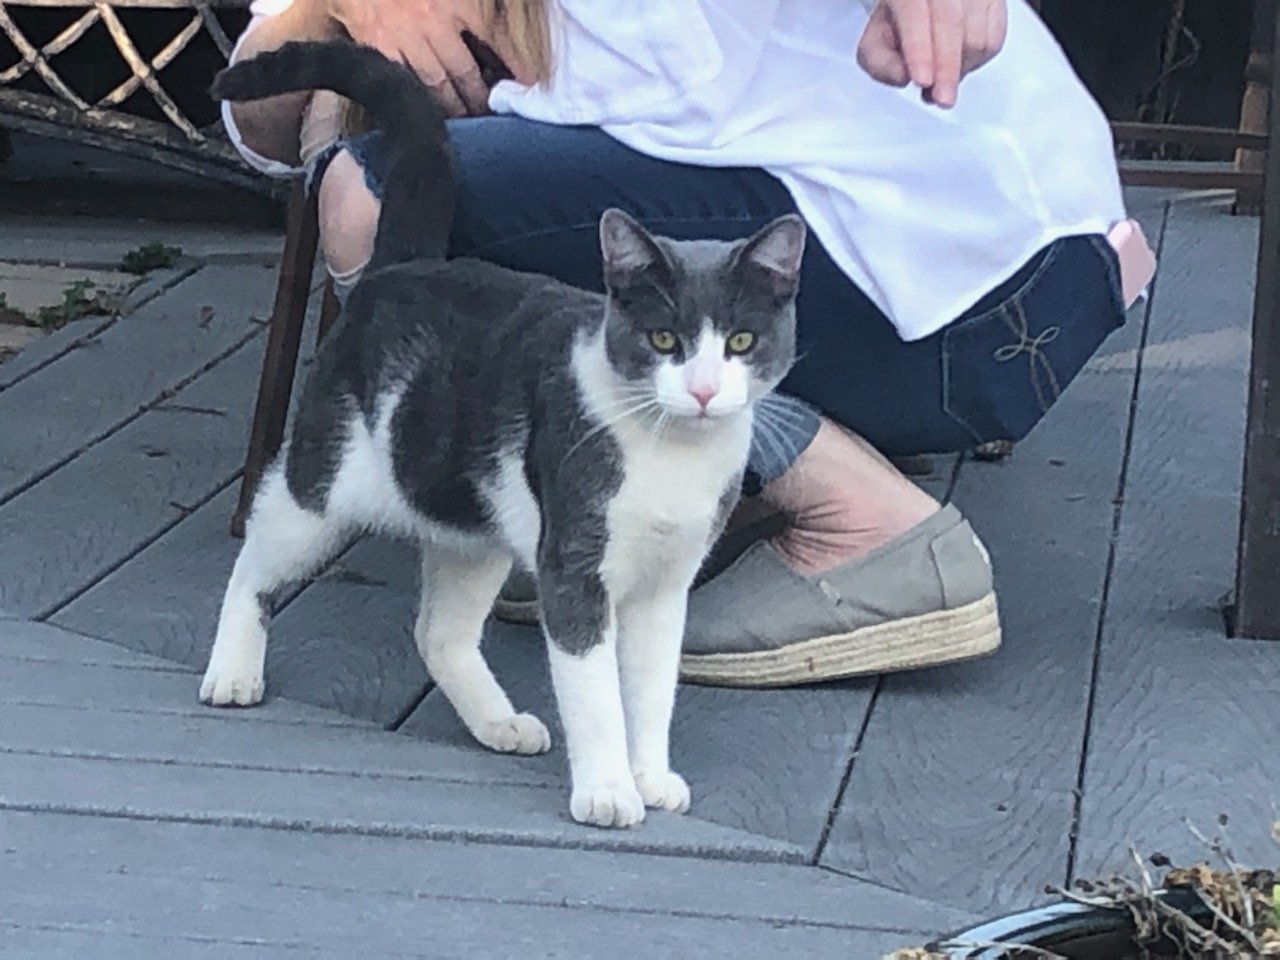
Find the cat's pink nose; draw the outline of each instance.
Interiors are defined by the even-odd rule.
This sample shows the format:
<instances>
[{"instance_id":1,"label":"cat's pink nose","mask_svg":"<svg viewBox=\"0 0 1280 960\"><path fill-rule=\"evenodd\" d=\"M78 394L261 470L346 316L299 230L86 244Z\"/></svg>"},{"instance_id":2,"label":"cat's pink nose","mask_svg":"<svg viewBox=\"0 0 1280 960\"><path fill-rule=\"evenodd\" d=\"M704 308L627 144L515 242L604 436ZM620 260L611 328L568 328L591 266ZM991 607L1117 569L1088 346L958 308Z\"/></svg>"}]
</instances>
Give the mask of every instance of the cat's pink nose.
<instances>
[{"instance_id":1,"label":"cat's pink nose","mask_svg":"<svg viewBox=\"0 0 1280 960\"><path fill-rule=\"evenodd\" d=\"M689 387L689 393L699 404L701 408L705 410L718 391L715 387L707 385L699 385Z\"/></svg>"}]
</instances>

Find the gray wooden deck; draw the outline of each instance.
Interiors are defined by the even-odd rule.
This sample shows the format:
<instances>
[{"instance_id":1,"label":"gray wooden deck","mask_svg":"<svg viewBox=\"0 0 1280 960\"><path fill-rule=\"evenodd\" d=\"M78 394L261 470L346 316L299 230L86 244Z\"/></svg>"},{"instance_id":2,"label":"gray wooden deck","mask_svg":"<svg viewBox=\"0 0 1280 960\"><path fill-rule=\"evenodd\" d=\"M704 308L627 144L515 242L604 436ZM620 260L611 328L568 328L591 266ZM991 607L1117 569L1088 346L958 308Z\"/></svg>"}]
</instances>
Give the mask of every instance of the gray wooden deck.
<instances>
[{"instance_id":1,"label":"gray wooden deck","mask_svg":"<svg viewBox=\"0 0 1280 960\"><path fill-rule=\"evenodd\" d=\"M1044 899L1043 886L1126 866L1128 844L1178 857L1202 854L1182 818L1212 830L1223 812L1243 861L1276 860L1268 832L1280 794L1280 645L1225 639L1219 605L1232 583L1256 221L1227 216L1220 199L1136 192L1132 205L1162 249L1155 292L1008 462L942 461L927 486L958 503L986 538L996 562L1007 644L997 656L974 664L814 688L775 691L681 690L673 751L696 792L690 816L656 815L630 833L587 830L567 820L562 751L538 758L495 757L472 744L428 681L409 636L416 567L403 545L365 540L283 603L273 625L268 704L247 712L210 711L196 703L196 686L236 544L227 533L270 303L274 243L251 233L186 247L196 255L135 290L131 314L115 322L79 321L0 366L0 953L6 957L399 956L456 957L663 955L875 958L886 950ZM0 220L0 258L110 263L138 239L127 227ZM487 647L517 703L552 714L538 639L532 631L493 625Z\"/></svg>"}]
</instances>

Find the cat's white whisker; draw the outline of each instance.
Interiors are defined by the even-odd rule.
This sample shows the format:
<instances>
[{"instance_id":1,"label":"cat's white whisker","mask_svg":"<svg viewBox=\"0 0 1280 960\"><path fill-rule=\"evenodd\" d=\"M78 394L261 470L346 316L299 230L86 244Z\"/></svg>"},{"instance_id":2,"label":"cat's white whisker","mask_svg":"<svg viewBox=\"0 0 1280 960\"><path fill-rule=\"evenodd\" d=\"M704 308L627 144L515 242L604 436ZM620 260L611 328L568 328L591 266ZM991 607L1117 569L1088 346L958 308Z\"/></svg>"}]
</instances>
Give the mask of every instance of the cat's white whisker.
<instances>
[{"instance_id":1,"label":"cat's white whisker","mask_svg":"<svg viewBox=\"0 0 1280 960\"><path fill-rule=\"evenodd\" d=\"M770 393L757 402L757 410L764 411L800 422L805 422L806 418L804 414L793 405L785 401L777 395Z\"/></svg>"},{"instance_id":2,"label":"cat's white whisker","mask_svg":"<svg viewBox=\"0 0 1280 960\"><path fill-rule=\"evenodd\" d=\"M571 446L562 459L560 466L563 467L576 451L599 434L635 414L657 406L657 401L652 398L638 404L634 405L611 417L600 422Z\"/></svg>"},{"instance_id":3,"label":"cat's white whisker","mask_svg":"<svg viewBox=\"0 0 1280 960\"><path fill-rule=\"evenodd\" d=\"M769 418L776 411L767 411L757 406L755 426L755 438L781 463L786 463L791 459L787 454L788 445L782 440L784 428L779 426L778 422Z\"/></svg>"}]
</instances>

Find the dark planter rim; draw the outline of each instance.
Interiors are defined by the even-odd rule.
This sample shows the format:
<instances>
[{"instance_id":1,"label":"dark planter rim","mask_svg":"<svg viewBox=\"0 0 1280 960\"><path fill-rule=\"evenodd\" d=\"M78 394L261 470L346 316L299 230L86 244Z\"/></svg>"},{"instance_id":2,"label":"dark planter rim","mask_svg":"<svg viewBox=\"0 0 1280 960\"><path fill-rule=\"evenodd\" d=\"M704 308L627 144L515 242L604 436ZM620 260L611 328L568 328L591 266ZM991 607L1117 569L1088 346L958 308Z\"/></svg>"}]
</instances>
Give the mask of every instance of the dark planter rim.
<instances>
[{"instance_id":1,"label":"dark planter rim","mask_svg":"<svg viewBox=\"0 0 1280 960\"><path fill-rule=\"evenodd\" d=\"M1127 911L1120 908L1095 907L1069 902L1062 902L1015 913L987 921L953 935L944 942L1021 944L1051 949L1075 936L1082 937L1108 934L1125 935L1132 933L1132 922ZM1008 960L1008 949L1004 947L956 947L947 949L950 960ZM1207 909L1197 894L1189 890L1172 890L1159 894L1171 904L1195 917L1207 914Z\"/></svg>"}]
</instances>

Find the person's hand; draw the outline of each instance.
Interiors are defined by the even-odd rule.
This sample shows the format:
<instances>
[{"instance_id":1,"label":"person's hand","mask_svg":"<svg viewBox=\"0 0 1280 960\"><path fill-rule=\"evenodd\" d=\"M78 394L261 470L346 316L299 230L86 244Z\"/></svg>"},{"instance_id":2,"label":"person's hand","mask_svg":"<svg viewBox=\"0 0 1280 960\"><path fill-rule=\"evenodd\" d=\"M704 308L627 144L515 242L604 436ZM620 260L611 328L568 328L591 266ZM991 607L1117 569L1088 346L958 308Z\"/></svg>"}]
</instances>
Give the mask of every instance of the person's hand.
<instances>
[{"instance_id":1,"label":"person's hand","mask_svg":"<svg viewBox=\"0 0 1280 960\"><path fill-rule=\"evenodd\" d=\"M327 4L330 17L339 24L354 41L374 47L388 57L405 62L436 92L447 112L454 116L475 115L487 112L488 88L482 78L481 69L463 37L463 33L469 33L490 43L475 0L321 0Z\"/></svg>"},{"instance_id":2,"label":"person's hand","mask_svg":"<svg viewBox=\"0 0 1280 960\"><path fill-rule=\"evenodd\" d=\"M920 87L926 101L945 108L955 105L960 78L985 64L997 54L1004 43L1007 27L1006 0L878 0L858 46L858 62L873 77L885 83L900 87L912 83Z\"/></svg>"}]
</instances>

